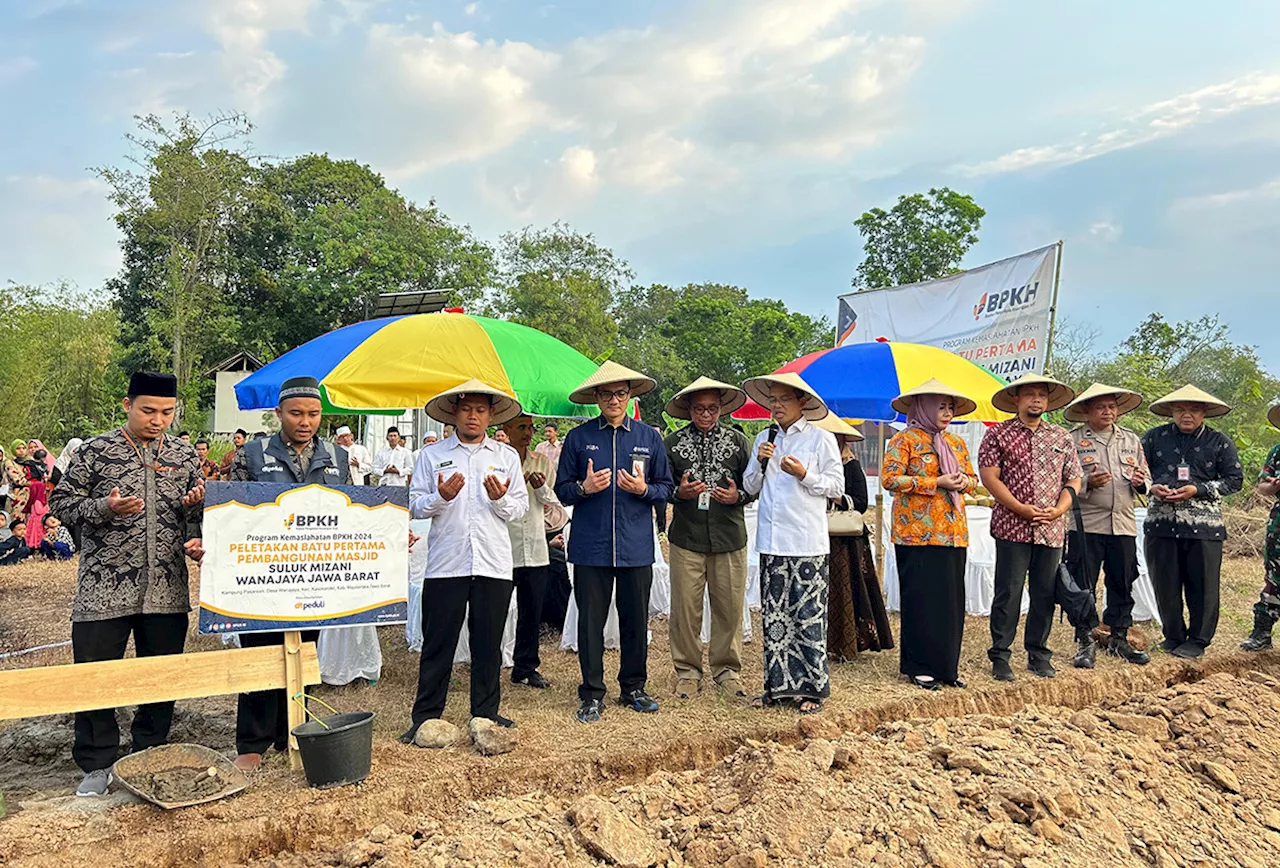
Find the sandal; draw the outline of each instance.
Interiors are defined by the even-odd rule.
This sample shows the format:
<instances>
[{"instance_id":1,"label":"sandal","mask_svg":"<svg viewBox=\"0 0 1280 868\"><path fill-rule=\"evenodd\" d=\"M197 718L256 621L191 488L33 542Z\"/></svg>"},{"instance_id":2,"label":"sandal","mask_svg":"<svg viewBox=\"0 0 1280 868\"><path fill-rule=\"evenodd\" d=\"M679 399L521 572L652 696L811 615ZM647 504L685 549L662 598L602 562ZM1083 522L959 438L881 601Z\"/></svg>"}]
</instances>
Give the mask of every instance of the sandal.
<instances>
[{"instance_id":1,"label":"sandal","mask_svg":"<svg viewBox=\"0 0 1280 868\"><path fill-rule=\"evenodd\" d=\"M824 704L821 699L816 700L806 699L796 703L797 712L803 715L815 714L823 710Z\"/></svg>"},{"instance_id":2,"label":"sandal","mask_svg":"<svg viewBox=\"0 0 1280 868\"><path fill-rule=\"evenodd\" d=\"M911 682L916 686L923 689L933 691L937 691L941 689L941 683L936 679L930 676L917 676L910 677Z\"/></svg>"}]
</instances>

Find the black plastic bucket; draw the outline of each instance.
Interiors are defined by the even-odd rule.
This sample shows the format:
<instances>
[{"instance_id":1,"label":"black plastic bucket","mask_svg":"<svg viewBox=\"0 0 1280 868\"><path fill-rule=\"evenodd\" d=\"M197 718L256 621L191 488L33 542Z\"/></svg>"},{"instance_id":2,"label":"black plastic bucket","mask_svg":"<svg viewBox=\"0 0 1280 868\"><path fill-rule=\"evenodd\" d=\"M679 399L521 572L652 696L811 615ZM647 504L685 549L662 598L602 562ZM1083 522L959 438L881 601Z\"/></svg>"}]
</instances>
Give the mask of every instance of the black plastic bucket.
<instances>
[{"instance_id":1,"label":"black plastic bucket","mask_svg":"<svg viewBox=\"0 0 1280 868\"><path fill-rule=\"evenodd\" d=\"M310 786L324 788L358 783L366 778L371 768L374 712L354 712L337 714L318 720L309 721L296 727L291 731L297 740L306 777Z\"/></svg>"}]
</instances>

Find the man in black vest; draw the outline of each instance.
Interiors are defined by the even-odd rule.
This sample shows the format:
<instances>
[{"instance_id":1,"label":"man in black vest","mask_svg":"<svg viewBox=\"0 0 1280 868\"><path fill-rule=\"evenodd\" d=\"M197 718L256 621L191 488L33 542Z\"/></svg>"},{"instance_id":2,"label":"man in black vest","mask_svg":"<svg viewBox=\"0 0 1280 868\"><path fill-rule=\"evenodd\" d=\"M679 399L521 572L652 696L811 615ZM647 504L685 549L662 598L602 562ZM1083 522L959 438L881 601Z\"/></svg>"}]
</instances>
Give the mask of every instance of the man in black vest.
<instances>
[{"instance_id":1,"label":"man in black vest","mask_svg":"<svg viewBox=\"0 0 1280 868\"><path fill-rule=\"evenodd\" d=\"M247 443L238 451L230 472L230 482L316 483L326 485L351 485L349 460L346 449L317 439L322 413L319 385L315 378L298 377L285 381L281 388L276 414L280 420L281 431L267 439ZM272 746L281 751L287 750L288 740L288 701L284 690L270 690L239 695L236 730L237 753L236 766L246 772L256 771L261 765L262 755ZM240 634L241 647L257 647L283 644L283 632ZM302 631L303 642L315 642L318 637L318 631Z\"/></svg>"}]
</instances>

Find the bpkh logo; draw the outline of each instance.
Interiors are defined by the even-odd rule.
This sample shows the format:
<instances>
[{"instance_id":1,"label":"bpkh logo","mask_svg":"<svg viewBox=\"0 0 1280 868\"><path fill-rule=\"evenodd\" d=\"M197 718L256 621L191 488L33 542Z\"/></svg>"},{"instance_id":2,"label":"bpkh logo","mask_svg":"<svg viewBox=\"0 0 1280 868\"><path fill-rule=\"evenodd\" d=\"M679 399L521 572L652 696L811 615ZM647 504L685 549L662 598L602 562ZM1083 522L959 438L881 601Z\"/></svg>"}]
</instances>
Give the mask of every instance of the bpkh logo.
<instances>
[{"instance_id":1,"label":"bpkh logo","mask_svg":"<svg viewBox=\"0 0 1280 868\"><path fill-rule=\"evenodd\" d=\"M1022 286L994 293L984 293L973 310L975 320L1026 307L1033 304L1038 294L1039 280Z\"/></svg>"},{"instance_id":2,"label":"bpkh logo","mask_svg":"<svg viewBox=\"0 0 1280 868\"><path fill-rule=\"evenodd\" d=\"M295 609L300 610L322 609L325 608L325 601L321 600L313 600L311 601L300 601L295 603Z\"/></svg>"},{"instance_id":3,"label":"bpkh logo","mask_svg":"<svg viewBox=\"0 0 1280 868\"><path fill-rule=\"evenodd\" d=\"M284 521L285 529L334 528L338 527L338 515L301 515L291 514Z\"/></svg>"}]
</instances>

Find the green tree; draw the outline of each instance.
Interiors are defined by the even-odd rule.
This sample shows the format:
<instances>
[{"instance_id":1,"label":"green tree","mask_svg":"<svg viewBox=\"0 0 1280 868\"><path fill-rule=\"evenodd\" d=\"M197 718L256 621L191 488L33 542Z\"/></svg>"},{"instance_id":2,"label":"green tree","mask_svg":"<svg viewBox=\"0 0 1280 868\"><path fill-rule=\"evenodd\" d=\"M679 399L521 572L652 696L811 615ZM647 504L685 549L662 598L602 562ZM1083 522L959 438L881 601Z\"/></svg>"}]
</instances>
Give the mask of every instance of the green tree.
<instances>
[{"instance_id":1,"label":"green tree","mask_svg":"<svg viewBox=\"0 0 1280 868\"><path fill-rule=\"evenodd\" d=\"M84 437L104 431L121 420L120 402L127 384L117 364L118 317L113 307L63 284L35 287L11 285L0 288L0 427L5 445L13 438L40 438L53 449L75 436Z\"/></svg>"},{"instance_id":2,"label":"green tree","mask_svg":"<svg viewBox=\"0 0 1280 868\"><path fill-rule=\"evenodd\" d=\"M614 348L618 338L618 324L614 315L615 299L629 284L633 274L628 264L591 235L577 232L565 223L558 222L545 229L526 227L520 231L505 233L500 240L501 277L492 310L498 315L545 332L574 347L593 359L599 359Z\"/></svg>"},{"instance_id":3,"label":"green tree","mask_svg":"<svg viewBox=\"0 0 1280 868\"><path fill-rule=\"evenodd\" d=\"M978 231L985 212L970 196L943 187L930 189L927 194L902 195L891 209L872 208L854 222L863 239L864 257L850 283L855 290L900 285L938 278L956 272L963 256L978 239Z\"/></svg>"},{"instance_id":4,"label":"green tree","mask_svg":"<svg viewBox=\"0 0 1280 868\"><path fill-rule=\"evenodd\" d=\"M238 323L227 297L230 268L229 230L242 216L243 194L255 163L245 143L253 125L240 113L219 113L201 121L180 113L169 125L154 115L136 118L139 131L125 136L138 152L131 158L134 168L103 167L94 171L109 185L117 223L124 235L125 271L110 286L122 300L133 359L171 370L178 378L180 392L179 419L194 395L193 378L202 372L205 364L232 346Z\"/></svg>"}]
</instances>

